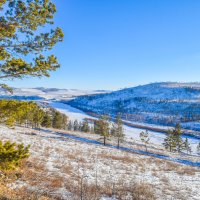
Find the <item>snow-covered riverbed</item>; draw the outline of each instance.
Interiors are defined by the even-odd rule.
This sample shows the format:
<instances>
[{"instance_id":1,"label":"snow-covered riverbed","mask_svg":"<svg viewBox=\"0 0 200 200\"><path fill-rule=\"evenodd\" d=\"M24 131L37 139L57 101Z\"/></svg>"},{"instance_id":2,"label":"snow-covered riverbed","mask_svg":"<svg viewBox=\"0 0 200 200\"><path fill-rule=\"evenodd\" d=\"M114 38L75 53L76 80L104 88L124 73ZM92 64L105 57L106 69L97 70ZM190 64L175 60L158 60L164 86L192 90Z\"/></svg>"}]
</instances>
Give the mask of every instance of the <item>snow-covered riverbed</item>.
<instances>
[{"instance_id":1,"label":"snow-covered riverbed","mask_svg":"<svg viewBox=\"0 0 200 200\"><path fill-rule=\"evenodd\" d=\"M62 113L67 115L71 121L76 119L80 121L81 121L86 118L93 118L82 111L71 106L63 103L57 102L50 102L49 105ZM140 141L140 137L139 136L141 131L145 131L144 129L134 128L135 127L124 126L124 130L126 137L131 138L136 141ZM166 136L166 134L158 132L149 131L150 143L158 145L162 145ZM183 139L188 138L188 140L191 146L192 152L192 154L196 154L197 152L197 146L200 141L200 140L191 136L187 136L183 135Z\"/></svg>"},{"instance_id":2,"label":"snow-covered riverbed","mask_svg":"<svg viewBox=\"0 0 200 200\"><path fill-rule=\"evenodd\" d=\"M73 121L77 119L79 121L81 121L86 118L93 118L82 111L73 107L72 107L69 105L63 103L57 102L50 102L49 105L62 113L67 115L71 121L72 119Z\"/></svg>"}]
</instances>

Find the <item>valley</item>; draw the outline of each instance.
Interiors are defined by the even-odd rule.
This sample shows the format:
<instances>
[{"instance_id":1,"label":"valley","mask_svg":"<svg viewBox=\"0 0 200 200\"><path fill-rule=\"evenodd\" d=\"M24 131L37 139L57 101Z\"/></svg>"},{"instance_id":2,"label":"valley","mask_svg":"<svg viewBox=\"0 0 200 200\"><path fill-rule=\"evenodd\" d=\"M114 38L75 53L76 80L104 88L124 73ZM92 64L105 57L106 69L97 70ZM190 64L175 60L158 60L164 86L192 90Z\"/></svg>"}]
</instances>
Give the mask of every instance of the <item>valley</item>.
<instances>
[{"instance_id":1,"label":"valley","mask_svg":"<svg viewBox=\"0 0 200 200\"><path fill-rule=\"evenodd\" d=\"M200 164L200 157L197 147L200 141L199 136L199 132L191 129L181 129L184 133L181 137L183 141L188 140L191 148L191 152L170 152L166 150L163 144L167 135L166 133L168 129L174 129L172 125L153 124L139 121L132 121L124 116L123 123L124 140L117 147L117 141L115 137L110 135L105 146L103 143L102 136L91 132L87 132L76 130L64 130L44 127L34 128L16 125L14 129L1 125L0 130L0 140L5 141L22 142L26 145L31 145L31 153L30 158L25 162L28 162L20 173L20 177L11 181L5 185L0 184L0 188L3 192L3 187L9 188L13 194L16 190L20 196L25 194L29 195L30 191L39 195L47 194L48 200L57 198L74 200L83 198L86 199L113 200L134 198L139 199L152 200L156 199L163 200L170 199L193 200L198 200L199 196ZM82 123L88 120L91 128L95 120L97 120L101 111L92 113L96 109L85 109L85 106L93 102L82 102L82 99L92 99L101 96L109 95L112 93L98 94L81 94L62 93L56 89L45 89L52 92L43 94L35 93L30 89L31 92L25 95L21 91L7 96L2 94L1 99L17 99L23 101L35 101L39 106L45 110L52 109L67 116L67 121ZM148 130L149 142L145 145L141 139L141 132ZM81 98L81 104L74 104L75 101L79 102ZM109 115L114 118L112 111ZM110 126L113 122L111 119ZM34 179L30 178L34 175Z\"/></svg>"}]
</instances>

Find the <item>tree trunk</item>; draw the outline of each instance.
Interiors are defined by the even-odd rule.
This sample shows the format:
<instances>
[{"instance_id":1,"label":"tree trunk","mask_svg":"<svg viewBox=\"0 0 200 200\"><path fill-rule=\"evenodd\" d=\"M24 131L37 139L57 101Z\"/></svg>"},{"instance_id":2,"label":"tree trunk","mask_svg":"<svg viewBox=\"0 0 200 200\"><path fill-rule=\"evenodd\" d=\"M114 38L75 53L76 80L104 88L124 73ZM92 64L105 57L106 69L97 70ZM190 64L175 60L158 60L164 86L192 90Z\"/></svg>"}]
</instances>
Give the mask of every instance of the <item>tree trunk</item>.
<instances>
[{"instance_id":1,"label":"tree trunk","mask_svg":"<svg viewBox=\"0 0 200 200\"><path fill-rule=\"evenodd\" d=\"M118 149L120 145L120 141L118 137Z\"/></svg>"}]
</instances>

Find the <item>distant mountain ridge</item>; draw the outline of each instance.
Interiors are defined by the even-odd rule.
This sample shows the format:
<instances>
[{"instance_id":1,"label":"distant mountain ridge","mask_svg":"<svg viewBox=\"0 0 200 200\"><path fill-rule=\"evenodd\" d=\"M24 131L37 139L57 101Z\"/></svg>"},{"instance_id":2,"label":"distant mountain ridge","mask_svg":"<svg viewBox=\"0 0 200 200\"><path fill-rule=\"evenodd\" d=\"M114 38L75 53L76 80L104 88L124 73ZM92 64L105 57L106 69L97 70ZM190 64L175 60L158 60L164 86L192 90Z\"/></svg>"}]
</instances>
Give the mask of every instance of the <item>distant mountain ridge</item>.
<instances>
[{"instance_id":1,"label":"distant mountain ridge","mask_svg":"<svg viewBox=\"0 0 200 200\"><path fill-rule=\"evenodd\" d=\"M69 101L68 104L85 111L100 114L108 113L109 115L114 116L118 113L123 113L123 118L129 121L141 122L157 124L162 125L174 125L177 123L183 123L184 126L188 126L192 123L199 123L200 119L200 83L187 83L165 82L161 82L159 83L153 83L145 85L130 88L126 88L121 90L103 94L89 95L78 97L74 99Z\"/></svg>"},{"instance_id":2,"label":"distant mountain ridge","mask_svg":"<svg viewBox=\"0 0 200 200\"><path fill-rule=\"evenodd\" d=\"M100 90L86 90L70 89L66 89L50 88L39 87L35 88L13 88L13 94L11 94L2 89L0 91L0 97L3 98L22 99L29 100L27 99L34 100L38 100L45 99L49 100L52 99L61 100L65 100L79 96L91 94L93 94L104 93L108 91Z\"/></svg>"}]
</instances>

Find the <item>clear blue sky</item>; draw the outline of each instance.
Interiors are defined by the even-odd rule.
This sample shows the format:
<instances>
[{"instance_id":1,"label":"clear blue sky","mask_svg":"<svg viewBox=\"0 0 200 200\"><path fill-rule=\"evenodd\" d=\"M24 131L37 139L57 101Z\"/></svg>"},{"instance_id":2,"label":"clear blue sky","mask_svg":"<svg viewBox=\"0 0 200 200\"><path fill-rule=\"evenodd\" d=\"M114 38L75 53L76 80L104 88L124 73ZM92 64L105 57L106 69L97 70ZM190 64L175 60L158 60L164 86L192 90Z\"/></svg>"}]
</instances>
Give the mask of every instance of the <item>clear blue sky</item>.
<instances>
[{"instance_id":1,"label":"clear blue sky","mask_svg":"<svg viewBox=\"0 0 200 200\"><path fill-rule=\"evenodd\" d=\"M53 52L58 58L61 64L61 68L56 72L52 73L51 78L35 79L27 79L13 82L11 85L19 87L38 87L36 86L67 88L88 89L115 89L134 86L151 82L166 81L178 81L189 82L200 81L200 0L54 0L57 6L58 11L55 18L55 24L63 28L65 35L65 40L62 44L58 44Z\"/></svg>"}]
</instances>

